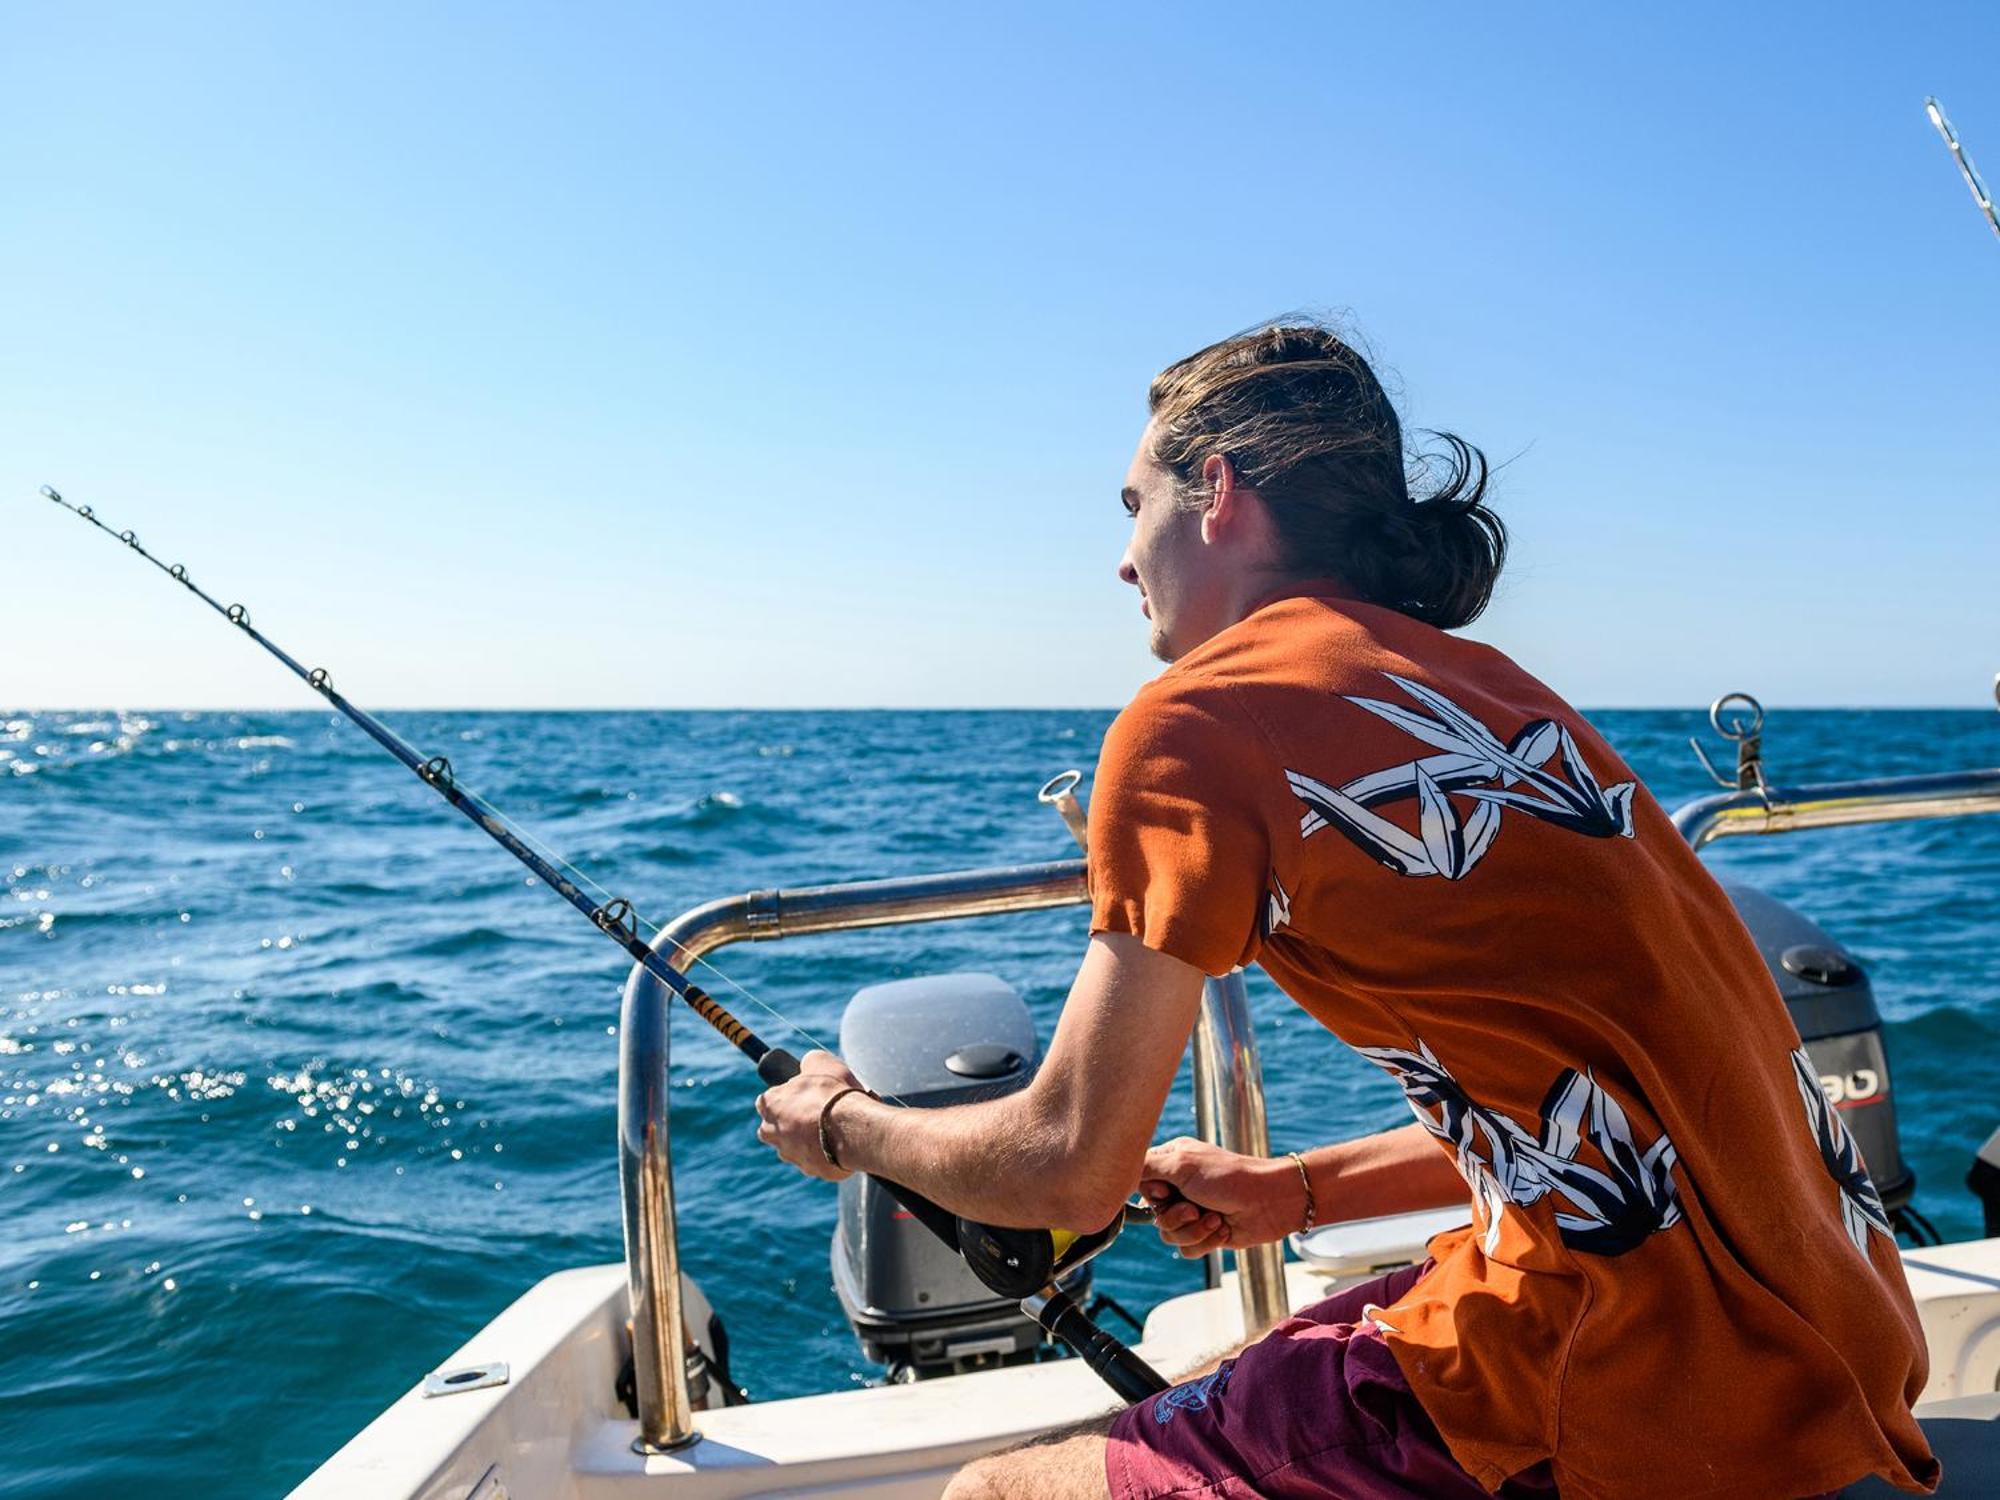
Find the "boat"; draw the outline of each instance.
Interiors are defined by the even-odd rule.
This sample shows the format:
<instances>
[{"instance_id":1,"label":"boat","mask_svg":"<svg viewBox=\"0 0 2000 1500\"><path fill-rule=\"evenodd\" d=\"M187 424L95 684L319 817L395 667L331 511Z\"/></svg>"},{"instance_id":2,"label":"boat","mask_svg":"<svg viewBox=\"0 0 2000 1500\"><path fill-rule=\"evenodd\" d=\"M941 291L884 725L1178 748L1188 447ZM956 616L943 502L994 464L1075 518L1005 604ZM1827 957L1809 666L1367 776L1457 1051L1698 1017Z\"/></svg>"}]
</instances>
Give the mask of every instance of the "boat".
<instances>
[{"instance_id":1,"label":"boat","mask_svg":"<svg viewBox=\"0 0 2000 1500\"><path fill-rule=\"evenodd\" d=\"M718 1316L679 1264L668 1103L670 988L644 964L635 966L621 1001L618 1146L626 1263L567 1269L536 1284L355 1436L293 1492L297 1500L542 1500L717 1500L744 1495L929 1500L971 1459L1056 1426L1115 1409L1120 1400L1081 1359L1057 1357L1026 1305L994 1295L866 1178L844 1181L830 1264L836 1291L865 1356L886 1372L878 1384L768 1401L745 1400ZM2000 1496L2000 1131L1977 1149L1967 1181L1984 1203L1984 1238L1946 1245L1913 1203L1915 1179L1898 1150L1894 1089L1873 990L1863 963L1806 915L1750 885L1726 885L1794 1016L1827 1098L1859 1144L1901 1240L1903 1262L1929 1347L1930 1375L1917 1411L1946 1469L1943 1496ZM1022 1086L1033 1071L1037 1043L1025 1005L999 975L929 975L865 987L846 1008L840 1050L864 1082L915 1107L965 1102ZM1156 1369L1176 1375L1340 1288L1422 1259L1427 1238L1470 1217L1459 1208L1324 1225L1278 1244L1208 1258L1204 1286L1151 1308L1134 1351ZM679 972L732 943L1085 904L1085 865L1081 859L731 895L690 909L651 941ZM1721 786L1673 812L1675 826L1697 851L1719 839L2000 812L2000 768L1781 787L1767 778L1757 702L1735 693L1711 706L1711 724L1737 748L1733 775L1710 770ZM1261 1069L1241 972L1208 981L1192 1046L1198 1135L1235 1152L1270 1153ZM1071 771L1042 790L1081 842L1084 825ZM1080 1302L1092 1292L1088 1262L1067 1272L1061 1289ZM1898 1493L1871 1479L1842 1492L1855 1497Z\"/></svg>"}]
</instances>

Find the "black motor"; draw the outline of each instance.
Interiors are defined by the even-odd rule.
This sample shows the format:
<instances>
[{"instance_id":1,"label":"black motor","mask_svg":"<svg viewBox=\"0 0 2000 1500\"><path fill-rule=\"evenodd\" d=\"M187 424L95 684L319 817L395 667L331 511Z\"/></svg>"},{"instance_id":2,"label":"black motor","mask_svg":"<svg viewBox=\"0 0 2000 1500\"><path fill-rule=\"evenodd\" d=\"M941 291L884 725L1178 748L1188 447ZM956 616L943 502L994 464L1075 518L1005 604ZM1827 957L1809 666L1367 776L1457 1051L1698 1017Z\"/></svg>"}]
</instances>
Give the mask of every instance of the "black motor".
<instances>
[{"instance_id":1,"label":"black motor","mask_svg":"<svg viewBox=\"0 0 2000 1500\"><path fill-rule=\"evenodd\" d=\"M834 1289L868 1359L889 1366L891 1379L905 1380L1036 1358L1045 1344L1042 1330L1015 1302L997 1297L973 1276L959 1257L913 1220L875 1182L858 1174L841 1182L832 1257ZM990 974L966 973L915 978L864 988L848 1003L840 1029L840 1054L866 1087L917 1108L971 1103L1011 1093L1027 1085L1039 1060L1036 1034L1025 1004L1009 984ZM1087 1263L1061 1284L1078 1297L1090 1284Z\"/></svg>"},{"instance_id":2,"label":"black motor","mask_svg":"<svg viewBox=\"0 0 2000 1500\"><path fill-rule=\"evenodd\" d=\"M1876 1001L1868 977L1853 956L1819 927L1777 899L1751 887L1724 882L1781 992L1823 1088L1852 1135L1886 1208L1895 1216L1911 1199L1916 1177L1901 1157L1890 1075Z\"/></svg>"}]
</instances>

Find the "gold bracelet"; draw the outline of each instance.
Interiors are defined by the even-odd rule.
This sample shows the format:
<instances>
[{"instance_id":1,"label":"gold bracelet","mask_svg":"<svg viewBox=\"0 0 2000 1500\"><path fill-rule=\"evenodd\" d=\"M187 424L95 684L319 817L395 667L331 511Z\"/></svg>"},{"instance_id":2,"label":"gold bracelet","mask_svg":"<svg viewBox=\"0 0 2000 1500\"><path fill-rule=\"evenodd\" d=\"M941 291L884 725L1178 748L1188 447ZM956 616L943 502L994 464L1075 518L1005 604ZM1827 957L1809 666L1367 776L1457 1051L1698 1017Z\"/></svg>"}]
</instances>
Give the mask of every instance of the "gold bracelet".
<instances>
[{"instance_id":1,"label":"gold bracelet","mask_svg":"<svg viewBox=\"0 0 2000 1500\"><path fill-rule=\"evenodd\" d=\"M1287 1152L1288 1157L1296 1164L1305 1194L1305 1206L1304 1221L1299 1233L1303 1234L1312 1230L1316 1220L1316 1203L1313 1188L1307 1168L1302 1156L1296 1152Z\"/></svg>"}]
</instances>

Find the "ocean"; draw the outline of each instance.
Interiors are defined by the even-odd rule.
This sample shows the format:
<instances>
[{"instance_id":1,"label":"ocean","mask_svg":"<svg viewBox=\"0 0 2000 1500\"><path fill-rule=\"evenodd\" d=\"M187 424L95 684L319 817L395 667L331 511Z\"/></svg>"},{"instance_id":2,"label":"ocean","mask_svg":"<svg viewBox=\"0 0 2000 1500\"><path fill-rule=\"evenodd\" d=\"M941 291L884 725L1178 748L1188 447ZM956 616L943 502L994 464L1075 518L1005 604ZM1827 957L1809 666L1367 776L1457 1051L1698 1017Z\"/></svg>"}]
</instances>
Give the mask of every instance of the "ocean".
<instances>
[{"instance_id":1,"label":"ocean","mask_svg":"<svg viewBox=\"0 0 2000 1500\"><path fill-rule=\"evenodd\" d=\"M625 956L345 721L325 713L15 712L0 718L0 1496L247 1497L282 1493L541 1276L622 1256L614 1137L617 1009ZM1092 764L1109 711L410 713L386 715L401 733L654 922L742 890L1070 857L1069 835L1033 794L1051 774ZM2000 1120L2000 818L1827 831L1710 846L1710 867L1793 903L1851 947L1872 975L1885 1013L1906 1157L1919 1174L1916 1203L1951 1239L1976 1235L1981 1216L1961 1182L1974 1150ZM834 1191L783 1168L754 1139L755 1072L684 1012L673 1019L673 1136L683 1258L727 1323L735 1377L760 1398L871 1381L829 1286ZM1023 991L1046 1038L1084 940L1075 909L731 948L717 962L769 1011L742 1002L744 1020L794 1052L835 1038L844 1001L866 984L924 973L987 969ZM1769 767L1780 784L2000 764L2000 715L1969 711L1773 711L1765 732ZM1252 976L1276 1150L1406 1122L1397 1090ZM1691 709L1590 715L1669 807L1709 789L1685 742L1705 720ZM1100 1263L1099 1286L1136 1310L1199 1283L1199 1269L1132 1234ZM1192 1128L1185 1075L1161 1134Z\"/></svg>"}]
</instances>

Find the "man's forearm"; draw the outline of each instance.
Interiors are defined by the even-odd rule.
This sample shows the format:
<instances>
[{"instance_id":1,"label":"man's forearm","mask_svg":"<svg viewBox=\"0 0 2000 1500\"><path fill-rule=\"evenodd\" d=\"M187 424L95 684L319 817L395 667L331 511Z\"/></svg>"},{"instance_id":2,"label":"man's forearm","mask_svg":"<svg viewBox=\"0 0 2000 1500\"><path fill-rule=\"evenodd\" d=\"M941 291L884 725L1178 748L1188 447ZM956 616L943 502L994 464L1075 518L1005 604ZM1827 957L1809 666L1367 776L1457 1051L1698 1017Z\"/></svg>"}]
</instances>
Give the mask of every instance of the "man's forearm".
<instances>
[{"instance_id":1,"label":"man's forearm","mask_svg":"<svg viewBox=\"0 0 2000 1500\"><path fill-rule=\"evenodd\" d=\"M1468 1188L1451 1158L1421 1125L1413 1124L1364 1138L1325 1146L1303 1153L1314 1188L1317 1222L1338 1222L1454 1205L1467 1201Z\"/></svg>"},{"instance_id":2,"label":"man's forearm","mask_svg":"<svg viewBox=\"0 0 2000 1500\"><path fill-rule=\"evenodd\" d=\"M1094 1229L1107 1220L1133 1184L1111 1182L1037 1105L1031 1090L994 1100L942 1109L904 1109L852 1094L836 1104L828 1128L842 1166L898 1182L963 1217L999 1226Z\"/></svg>"}]
</instances>

